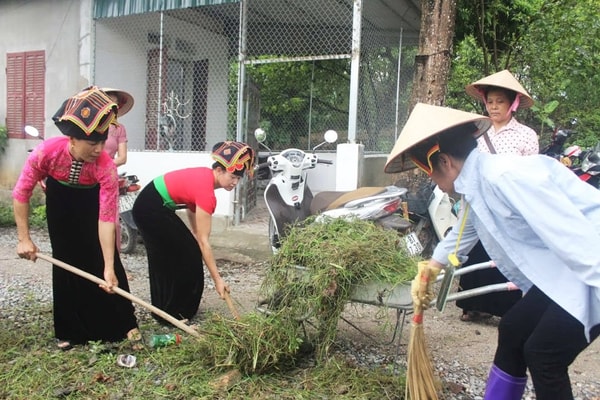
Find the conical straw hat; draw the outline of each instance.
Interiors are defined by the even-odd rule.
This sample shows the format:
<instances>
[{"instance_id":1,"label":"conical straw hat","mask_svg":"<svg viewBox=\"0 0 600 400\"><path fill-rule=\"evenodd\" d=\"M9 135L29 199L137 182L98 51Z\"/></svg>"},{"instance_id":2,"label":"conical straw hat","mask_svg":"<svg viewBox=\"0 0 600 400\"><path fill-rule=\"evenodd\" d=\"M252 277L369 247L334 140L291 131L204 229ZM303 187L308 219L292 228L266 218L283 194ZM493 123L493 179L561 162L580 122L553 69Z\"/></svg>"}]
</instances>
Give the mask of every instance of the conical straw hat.
<instances>
[{"instance_id":1,"label":"conical straw hat","mask_svg":"<svg viewBox=\"0 0 600 400\"><path fill-rule=\"evenodd\" d=\"M119 89L109 88L99 88L108 95L113 94L117 96L118 110L118 117L121 117L131 110L134 104L134 99L132 95L125 91Z\"/></svg>"},{"instance_id":2,"label":"conical straw hat","mask_svg":"<svg viewBox=\"0 0 600 400\"><path fill-rule=\"evenodd\" d=\"M495 73L466 86L465 89L470 96L480 101L483 101L483 93L479 90L483 90L485 86L494 86L509 89L521 95L520 98L519 108L530 108L534 103L532 98L514 76L507 70L502 70L502 71Z\"/></svg>"},{"instance_id":3,"label":"conical straw hat","mask_svg":"<svg viewBox=\"0 0 600 400\"><path fill-rule=\"evenodd\" d=\"M473 135L478 136L490 127L491 122L488 117L481 115L462 111L446 107L436 106L422 103L418 103L411 112L408 119L397 140L388 158L384 168L384 173L396 173L415 167L412 165L405 165L403 155L414 146L435 135L445 130L467 123L474 123L478 129Z\"/></svg>"}]
</instances>

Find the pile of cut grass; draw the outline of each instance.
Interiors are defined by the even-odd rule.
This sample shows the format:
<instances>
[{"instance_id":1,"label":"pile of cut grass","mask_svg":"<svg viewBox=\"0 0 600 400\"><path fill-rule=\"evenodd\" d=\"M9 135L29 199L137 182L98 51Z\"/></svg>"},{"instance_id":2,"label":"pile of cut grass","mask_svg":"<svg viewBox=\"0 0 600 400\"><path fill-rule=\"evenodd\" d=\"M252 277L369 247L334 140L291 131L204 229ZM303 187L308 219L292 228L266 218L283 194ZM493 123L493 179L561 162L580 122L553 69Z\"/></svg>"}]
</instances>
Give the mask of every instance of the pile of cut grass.
<instances>
[{"instance_id":1,"label":"pile of cut grass","mask_svg":"<svg viewBox=\"0 0 600 400\"><path fill-rule=\"evenodd\" d=\"M278 315L286 316L285 323L292 323L310 318L317 331L313 340L318 362L328 359L329 349L336 337L337 323L354 286L376 281L381 281L395 285L411 281L416 272L418 257L410 256L400 242L400 237L395 231L382 228L371 221L356 219L337 218L318 223L311 219L290 228L281 247L275 256L261 288L262 296L270 299L269 309L276 310Z\"/></svg>"}]
</instances>

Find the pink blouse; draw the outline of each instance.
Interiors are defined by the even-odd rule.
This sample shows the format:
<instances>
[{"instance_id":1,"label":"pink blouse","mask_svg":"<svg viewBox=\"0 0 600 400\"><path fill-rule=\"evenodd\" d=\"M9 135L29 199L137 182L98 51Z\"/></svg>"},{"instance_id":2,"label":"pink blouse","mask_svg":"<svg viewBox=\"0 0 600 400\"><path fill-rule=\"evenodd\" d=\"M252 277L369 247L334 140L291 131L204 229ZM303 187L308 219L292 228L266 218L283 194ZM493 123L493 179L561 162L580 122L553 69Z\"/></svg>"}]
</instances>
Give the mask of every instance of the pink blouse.
<instances>
[{"instance_id":1,"label":"pink blouse","mask_svg":"<svg viewBox=\"0 0 600 400\"><path fill-rule=\"evenodd\" d=\"M493 126L488 129L487 133L494 148L496 153L501 154L530 155L539 153L539 144L538 137L535 131L527 126L520 123L513 117L507 124L496 132ZM483 136L478 138L478 147L480 151L487 153L491 152Z\"/></svg>"},{"instance_id":2,"label":"pink blouse","mask_svg":"<svg viewBox=\"0 0 600 400\"><path fill-rule=\"evenodd\" d=\"M13 198L22 203L29 202L34 188L39 181L49 176L61 182L68 182L73 159L68 151L69 141L68 136L57 136L43 141L32 151L27 160L12 193ZM117 169L113 161L106 152L102 152L99 158L93 163L84 162L78 180L79 185L100 185L99 198L99 220L106 222L117 222L118 180Z\"/></svg>"},{"instance_id":3,"label":"pink blouse","mask_svg":"<svg viewBox=\"0 0 600 400\"><path fill-rule=\"evenodd\" d=\"M121 124L117 125L111 124L109 128L109 132L105 145L104 149L109 155L113 160L117 153L119 144L127 142L127 136L125 127Z\"/></svg>"}]
</instances>

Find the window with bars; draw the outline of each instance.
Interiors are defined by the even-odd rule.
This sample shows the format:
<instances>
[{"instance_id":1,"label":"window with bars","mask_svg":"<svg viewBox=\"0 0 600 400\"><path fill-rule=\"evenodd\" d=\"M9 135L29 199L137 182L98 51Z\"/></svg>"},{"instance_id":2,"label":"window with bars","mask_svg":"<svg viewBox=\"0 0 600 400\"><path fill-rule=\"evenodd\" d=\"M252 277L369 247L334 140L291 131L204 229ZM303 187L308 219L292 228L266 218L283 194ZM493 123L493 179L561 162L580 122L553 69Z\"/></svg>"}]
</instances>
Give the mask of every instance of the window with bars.
<instances>
[{"instance_id":1,"label":"window with bars","mask_svg":"<svg viewBox=\"0 0 600 400\"><path fill-rule=\"evenodd\" d=\"M7 53L7 66L6 70L7 86L7 104L6 125L9 138L25 138L25 134L23 129L25 125L31 125L38 129L43 138L44 131L45 99L45 50L13 53Z\"/></svg>"}]
</instances>

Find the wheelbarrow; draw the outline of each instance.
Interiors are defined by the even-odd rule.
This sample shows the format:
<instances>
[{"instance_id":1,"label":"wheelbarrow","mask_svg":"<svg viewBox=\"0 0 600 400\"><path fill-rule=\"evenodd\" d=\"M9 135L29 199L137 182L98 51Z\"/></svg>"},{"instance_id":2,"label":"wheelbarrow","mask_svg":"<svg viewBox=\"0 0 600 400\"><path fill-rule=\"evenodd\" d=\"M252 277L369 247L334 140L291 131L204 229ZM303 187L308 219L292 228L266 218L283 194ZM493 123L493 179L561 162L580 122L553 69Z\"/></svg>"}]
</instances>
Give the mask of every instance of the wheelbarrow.
<instances>
[{"instance_id":1,"label":"wheelbarrow","mask_svg":"<svg viewBox=\"0 0 600 400\"><path fill-rule=\"evenodd\" d=\"M355 286L350 297L350 302L391 308L396 310L396 320L391 341L392 343L401 333L406 316L413 311L413 303L411 293L411 282L395 285L384 282L372 282L365 285ZM438 296L432 301L431 306L435 306L439 311L443 311L446 303L496 292L519 290L517 286L511 282L492 284L458 292L450 293L454 278L476 271L496 267L493 261L482 262L455 270L451 268L441 272L435 281L439 285ZM355 325L349 324L357 329Z\"/></svg>"},{"instance_id":2,"label":"wheelbarrow","mask_svg":"<svg viewBox=\"0 0 600 400\"><path fill-rule=\"evenodd\" d=\"M349 302L390 308L396 310L396 319L390 344L394 342L396 338L401 336L403 326L407 315L413 312L413 303L411 293L411 282L397 284L381 281L374 281L366 284L356 285L351 289ZM430 304L442 312L447 302L449 302L496 292L518 290L517 286L510 282L493 284L458 292L449 293L453 286L454 278L476 271L496 267L494 261L487 261L454 270L451 266L440 273L435 283L439 286L437 297ZM259 302L256 308L260 313L272 314L274 310L270 309L275 295ZM294 318L301 323L309 319L313 314L313 309L307 308ZM294 266L295 277L300 277L308 272L304 266ZM361 330L357 325L342 317L345 322L367 336L369 335Z\"/></svg>"}]
</instances>

